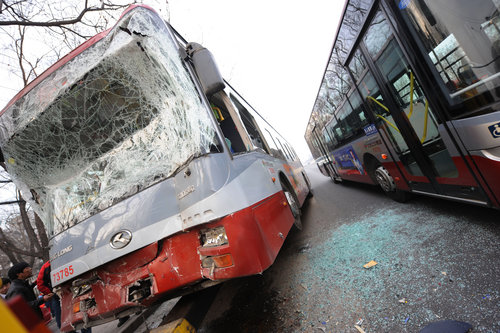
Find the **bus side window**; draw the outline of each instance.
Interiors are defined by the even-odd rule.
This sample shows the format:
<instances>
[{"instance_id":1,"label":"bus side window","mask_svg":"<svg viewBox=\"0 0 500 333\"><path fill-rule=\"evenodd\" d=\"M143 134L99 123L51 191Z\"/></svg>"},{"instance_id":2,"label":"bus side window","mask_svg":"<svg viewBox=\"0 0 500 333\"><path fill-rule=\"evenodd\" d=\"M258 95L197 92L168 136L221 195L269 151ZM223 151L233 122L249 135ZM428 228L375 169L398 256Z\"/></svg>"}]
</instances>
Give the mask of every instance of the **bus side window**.
<instances>
[{"instance_id":1,"label":"bus side window","mask_svg":"<svg viewBox=\"0 0 500 333\"><path fill-rule=\"evenodd\" d=\"M338 136L341 143L348 138L348 132L345 121L346 113L344 110L345 106L345 102L342 106L339 106L335 112L335 115L338 120L337 124L335 126L335 132L337 136Z\"/></svg>"},{"instance_id":2,"label":"bus side window","mask_svg":"<svg viewBox=\"0 0 500 333\"><path fill-rule=\"evenodd\" d=\"M266 153L271 154L270 148L267 145L267 143L263 137L263 135L254 117L242 104L233 94L230 94L230 98L233 103L238 110L241 117L243 123L247 131L248 132L254 148L258 148L263 149Z\"/></svg>"},{"instance_id":3,"label":"bus side window","mask_svg":"<svg viewBox=\"0 0 500 333\"><path fill-rule=\"evenodd\" d=\"M299 160L299 159L294 150L287 142L286 145L291 154L293 160Z\"/></svg>"},{"instance_id":4,"label":"bus side window","mask_svg":"<svg viewBox=\"0 0 500 333\"><path fill-rule=\"evenodd\" d=\"M285 157L282 152L279 148L274 138L269 130L270 129L265 128L264 131L264 135L266 138L268 143L269 143L271 151L271 154L275 157L283 159L285 159Z\"/></svg>"},{"instance_id":5,"label":"bus side window","mask_svg":"<svg viewBox=\"0 0 500 333\"><path fill-rule=\"evenodd\" d=\"M324 129L323 130L323 136L326 146L329 151L331 151L335 148L336 144L336 140L333 138L331 134L328 130L329 128L331 129L333 124L331 123L327 125L326 125Z\"/></svg>"},{"instance_id":6,"label":"bus side window","mask_svg":"<svg viewBox=\"0 0 500 333\"><path fill-rule=\"evenodd\" d=\"M239 132L234 120L225 104L218 93L212 96L210 100L211 104L212 110L216 119L217 120L225 138L226 142L232 153L239 153L244 152L247 150L242 136Z\"/></svg>"},{"instance_id":7,"label":"bus side window","mask_svg":"<svg viewBox=\"0 0 500 333\"><path fill-rule=\"evenodd\" d=\"M282 143L277 136L276 139L279 145L281 151L287 160L292 160L292 158L288 151L287 152L286 146L282 144Z\"/></svg>"},{"instance_id":8,"label":"bus side window","mask_svg":"<svg viewBox=\"0 0 500 333\"><path fill-rule=\"evenodd\" d=\"M242 153L251 150L252 142L246 128L233 104L224 91L221 91L211 96L210 101L214 115L218 122L228 146L229 146L232 153Z\"/></svg>"},{"instance_id":9,"label":"bus side window","mask_svg":"<svg viewBox=\"0 0 500 333\"><path fill-rule=\"evenodd\" d=\"M348 98L352 106L352 111L349 115L348 118L351 123L351 126L353 129L354 134L359 134L364 133L363 129L368 123L368 121L362 101L358 93L355 89L352 94L348 96Z\"/></svg>"}]
</instances>

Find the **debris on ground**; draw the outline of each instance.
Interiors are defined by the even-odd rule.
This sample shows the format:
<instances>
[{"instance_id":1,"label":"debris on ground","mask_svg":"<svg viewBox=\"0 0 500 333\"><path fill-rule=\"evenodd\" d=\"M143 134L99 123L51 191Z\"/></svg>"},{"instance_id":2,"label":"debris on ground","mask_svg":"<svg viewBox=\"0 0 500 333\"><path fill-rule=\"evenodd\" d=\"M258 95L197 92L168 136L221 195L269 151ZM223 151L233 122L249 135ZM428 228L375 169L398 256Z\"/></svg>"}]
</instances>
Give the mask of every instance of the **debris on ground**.
<instances>
[{"instance_id":1,"label":"debris on ground","mask_svg":"<svg viewBox=\"0 0 500 333\"><path fill-rule=\"evenodd\" d=\"M363 266L363 267L367 269L372 267L378 264L376 261L372 260L370 261Z\"/></svg>"},{"instance_id":2,"label":"debris on ground","mask_svg":"<svg viewBox=\"0 0 500 333\"><path fill-rule=\"evenodd\" d=\"M364 328L362 328L358 325L354 325L355 328L361 333L367 333L362 329Z\"/></svg>"},{"instance_id":3,"label":"debris on ground","mask_svg":"<svg viewBox=\"0 0 500 333\"><path fill-rule=\"evenodd\" d=\"M307 243L307 244L300 247L298 251L300 253L304 253L309 251L311 247L309 243Z\"/></svg>"},{"instance_id":4,"label":"debris on ground","mask_svg":"<svg viewBox=\"0 0 500 333\"><path fill-rule=\"evenodd\" d=\"M316 320L315 327L327 327L326 332L361 332L354 327L361 315L365 321L359 327L368 332L419 332L426 324L459 314L462 321L474 323L474 333L500 333L495 307L500 299L500 293L493 283L498 280L494 273L498 271L497 251L498 247L498 229L495 225L482 228L483 224L476 225L465 220L430 216L423 210L416 210L401 216L401 212L389 209L372 214L362 215L358 221L348 221L335 229L324 233L319 241L301 256L300 266L291 268L283 264L272 269L277 274L283 272L291 278L283 286L300 295L307 294L310 303L306 304L299 298L289 301L282 310L292 312L291 318L295 318L293 311L297 308L306 310L311 319L326 320L324 313L331 313L333 317L326 326ZM295 323L290 319L285 328L273 331L296 332L305 331L322 333L311 327L305 328L298 319ZM372 261L378 262L376 266L366 269L362 266ZM295 254L298 248L294 245L290 247L290 253ZM461 227L460 233L456 233L458 222ZM479 255L477 248L485 249ZM308 287L305 293L301 284ZM358 235L370 235L362 239ZM469 239L474 239L474 244L469 243Z\"/></svg>"},{"instance_id":5,"label":"debris on ground","mask_svg":"<svg viewBox=\"0 0 500 333\"><path fill-rule=\"evenodd\" d=\"M470 324L463 322L451 320L445 320L443 321L435 322L428 325L418 332L421 333L440 333L444 332L451 333L467 333L473 327Z\"/></svg>"}]
</instances>

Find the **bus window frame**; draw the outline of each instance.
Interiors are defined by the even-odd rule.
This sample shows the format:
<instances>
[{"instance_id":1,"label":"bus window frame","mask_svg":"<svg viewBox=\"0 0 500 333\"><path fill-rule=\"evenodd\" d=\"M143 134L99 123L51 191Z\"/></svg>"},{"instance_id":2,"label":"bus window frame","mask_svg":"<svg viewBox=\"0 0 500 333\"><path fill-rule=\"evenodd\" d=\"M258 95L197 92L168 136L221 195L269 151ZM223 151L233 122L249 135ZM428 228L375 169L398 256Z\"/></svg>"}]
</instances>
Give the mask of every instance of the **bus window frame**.
<instances>
[{"instance_id":1,"label":"bus window frame","mask_svg":"<svg viewBox=\"0 0 500 333\"><path fill-rule=\"evenodd\" d=\"M500 105L500 98L495 101L480 106L480 107L467 110L467 104L482 97L484 93L467 100L461 100L457 92L450 93L434 64L428 55L421 39L411 22L406 12L402 12L397 6L395 0L383 0L380 6L384 11L391 25L395 37L410 65L415 70L414 74L428 97L429 104L436 114L438 123L443 123L447 120L455 120L481 114L488 110L494 109ZM435 82L432 86L428 82Z\"/></svg>"},{"instance_id":2,"label":"bus window frame","mask_svg":"<svg viewBox=\"0 0 500 333\"><path fill-rule=\"evenodd\" d=\"M430 108L434 114L433 118L437 125L442 125L447 137L451 142L453 147L464 160L463 152L458 149L458 144L453 134L446 123L447 117L445 110L447 108L440 104L441 101L439 95L436 95L436 88L432 87L429 79L422 70L422 66L414 55L407 49L406 38L398 29L393 13L385 6L386 2L381 2L376 11L380 10L387 20L392 35L390 39L394 42L401 52L401 56L406 60L408 66L412 69L413 74L429 104ZM400 127L401 132L405 132L409 137L412 142L407 143L409 149L414 158L423 161L426 165L422 168L422 172L428 177L436 173L431 163L427 162L427 159L424 147L420 145L418 137L414 137L412 130L408 131L408 124L404 119L396 120L396 118L400 118L401 114L397 112L392 114L394 118ZM435 175L429 178L431 184L437 189L443 186L438 180L439 176ZM390 97L392 93L388 90L386 85L378 85L383 95ZM373 65L379 59L383 52L379 52L376 57L372 57ZM393 106L391 101L387 101L389 108L398 108L396 100ZM372 72L377 78L380 74L378 69ZM469 172L473 173L469 168Z\"/></svg>"},{"instance_id":3,"label":"bus window frame","mask_svg":"<svg viewBox=\"0 0 500 333\"><path fill-rule=\"evenodd\" d=\"M363 37L370 26L369 22L373 19L379 7L380 0L373 0L371 5L361 24L361 28L356 36L353 44L349 50L347 51L345 59L342 60L342 65L344 68L348 68L348 64L354 56L357 49L359 49L359 45ZM334 40L334 45L338 41ZM345 0L348 2L350 0ZM339 28L340 30L340 25Z\"/></svg>"},{"instance_id":4,"label":"bus window frame","mask_svg":"<svg viewBox=\"0 0 500 333\"><path fill-rule=\"evenodd\" d=\"M280 145L281 146L281 150L285 156L286 161L287 160L291 160L291 158L288 152L285 148L285 147L281 142L279 139L279 137L276 137L276 139Z\"/></svg>"},{"instance_id":5,"label":"bus window frame","mask_svg":"<svg viewBox=\"0 0 500 333\"><path fill-rule=\"evenodd\" d=\"M253 150L257 149L261 149L267 154L272 156L270 148L265 137L257 120L258 119L260 120L261 116L249 105L238 98L238 94L230 85L227 89L229 90L229 93L226 92L232 104L237 111L248 134L250 135L243 119L244 117L251 125L262 141L263 145L263 148L258 147L252 142ZM252 118L248 119L237 104L240 104L241 108Z\"/></svg>"},{"instance_id":6,"label":"bus window frame","mask_svg":"<svg viewBox=\"0 0 500 333\"><path fill-rule=\"evenodd\" d=\"M269 128L264 128L264 129L268 134L272 141L274 145L276 151L275 155L273 152L271 155L277 158L282 159L286 159L283 152L281 151L279 147L276 143L276 141ZM271 151L272 153L272 148Z\"/></svg>"}]
</instances>

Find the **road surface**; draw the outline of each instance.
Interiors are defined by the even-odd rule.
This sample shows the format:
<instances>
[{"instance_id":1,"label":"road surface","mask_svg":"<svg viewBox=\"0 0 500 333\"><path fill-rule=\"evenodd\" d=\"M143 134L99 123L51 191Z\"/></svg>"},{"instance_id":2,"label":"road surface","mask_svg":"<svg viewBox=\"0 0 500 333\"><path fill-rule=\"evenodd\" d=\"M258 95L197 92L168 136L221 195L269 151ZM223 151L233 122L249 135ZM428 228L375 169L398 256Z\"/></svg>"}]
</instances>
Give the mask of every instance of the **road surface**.
<instances>
[{"instance_id":1,"label":"road surface","mask_svg":"<svg viewBox=\"0 0 500 333\"><path fill-rule=\"evenodd\" d=\"M376 187L353 183L337 185L324 176L312 165L307 168L315 194L304 210L302 231L291 233L273 266L262 275L230 281L223 286L199 332L358 332L354 325L358 325L367 332L417 332L428 323L445 319L459 320L472 324L475 332L500 332L500 211L415 195L410 202L403 204L392 201ZM373 260L378 264L367 269L362 266Z\"/></svg>"}]
</instances>

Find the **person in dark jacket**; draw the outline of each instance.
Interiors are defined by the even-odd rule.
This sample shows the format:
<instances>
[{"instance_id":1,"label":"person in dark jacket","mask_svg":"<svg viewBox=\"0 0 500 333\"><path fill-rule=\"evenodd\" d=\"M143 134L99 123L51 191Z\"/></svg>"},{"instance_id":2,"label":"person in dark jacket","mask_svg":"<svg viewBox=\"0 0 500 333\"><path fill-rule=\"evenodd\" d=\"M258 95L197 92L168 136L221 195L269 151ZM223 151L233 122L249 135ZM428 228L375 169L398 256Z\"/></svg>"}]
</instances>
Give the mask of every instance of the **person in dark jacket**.
<instances>
[{"instance_id":1,"label":"person in dark jacket","mask_svg":"<svg viewBox=\"0 0 500 333\"><path fill-rule=\"evenodd\" d=\"M8 271L8 275L11 280L11 286L10 286L5 299L9 299L17 295L21 296L41 319L43 319L43 315L39 306L53 298L53 294L45 295L43 297L37 298L32 287L28 283L27 279L32 276L32 269L28 263L24 262L20 262L13 265Z\"/></svg>"}]
</instances>

